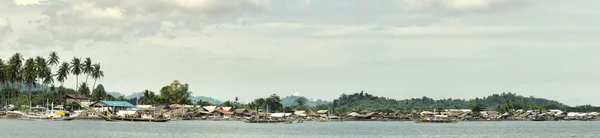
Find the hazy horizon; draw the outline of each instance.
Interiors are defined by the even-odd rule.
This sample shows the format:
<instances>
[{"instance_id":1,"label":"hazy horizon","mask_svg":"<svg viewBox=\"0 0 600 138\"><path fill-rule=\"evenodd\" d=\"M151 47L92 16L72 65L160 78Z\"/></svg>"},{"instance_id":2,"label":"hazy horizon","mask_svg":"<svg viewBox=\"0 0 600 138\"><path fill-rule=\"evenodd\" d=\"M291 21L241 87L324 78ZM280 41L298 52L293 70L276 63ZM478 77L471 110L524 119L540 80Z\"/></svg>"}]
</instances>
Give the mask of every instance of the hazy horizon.
<instances>
[{"instance_id":1,"label":"hazy horizon","mask_svg":"<svg viewBox=\"0 0 600 138\"><path fill-rule=\"evenodd\" d=\"M297 94L311 98L328 100L336 98L343 93L365 92L396 99L406 99L427 96L435 99L448 98L468 99L506 92L555 100L570 105L600 105L600 101L596 100L596 91L600 90L600 63L593 60L600 58L598 42L600 31L597 26L600 22L600 11L596 8L600 1L588 0L575 1L553 0L382 0L378 1L348 0L343 2L330 0L158 0L154 1L126 0L81 1L71 0L0 0L0 58L5 60L17 52L22 53L25 57L46 56L52 51L57 51L62 61L69 61L74 57L90 57L94 62L102 65L105 75L98 83L104 85L107 91L113 91L129 94L147 89L156 92L174 80L189 84L193 95L213 97L222 101L233 100L237 95L243 102L275 93L281 96ZM75 76L70 76L64 86L75 87ZM79 76L80 81L85 80L85 76Z\"/></svg>"}]
</instances>

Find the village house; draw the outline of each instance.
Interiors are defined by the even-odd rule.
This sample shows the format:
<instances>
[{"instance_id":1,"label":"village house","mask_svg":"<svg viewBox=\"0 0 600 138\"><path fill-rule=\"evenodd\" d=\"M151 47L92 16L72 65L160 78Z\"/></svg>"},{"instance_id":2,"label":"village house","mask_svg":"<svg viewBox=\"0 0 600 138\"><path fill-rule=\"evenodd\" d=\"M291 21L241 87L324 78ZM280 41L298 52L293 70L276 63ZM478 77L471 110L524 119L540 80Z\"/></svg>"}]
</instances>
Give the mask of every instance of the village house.
<instances>
[{"instance_id":1,"label":"village house","mask_svg":"<svg viewBox=\"0 0 600 138\"><path fill-rule=\"evenodd\" d=\"M242 108L243 109L237 109L233 111L235 112L233 112L235 116L235 117L242 118L248 118L252 116L252 112L250 110Z\"/></svg>"},{"instance_id":2,"label":"village house","mask_svg":"<svg viewBox=\"0 0 600 138\"><path fill-rule=\"evenodd\" d=\"M122 116L130 115L136 112L134 110L133 112L126 110L130 108L134 108L136 107L132 104L128 102L122 101L108 101L102 100L91 104L91 107L95 108L97 112L99 112L105 114L112 114Z\"/></svg>"}]
</instances>

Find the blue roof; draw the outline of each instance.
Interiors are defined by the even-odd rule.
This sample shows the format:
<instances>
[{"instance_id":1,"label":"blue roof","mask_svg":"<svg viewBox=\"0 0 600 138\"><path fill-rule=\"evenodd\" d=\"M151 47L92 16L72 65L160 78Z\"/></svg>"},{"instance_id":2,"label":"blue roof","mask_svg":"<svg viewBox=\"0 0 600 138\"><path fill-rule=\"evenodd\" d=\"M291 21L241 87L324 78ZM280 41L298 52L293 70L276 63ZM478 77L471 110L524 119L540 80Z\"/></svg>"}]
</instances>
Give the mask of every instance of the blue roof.
<instances>
[{"instance_id":1,"label":"blue roof","mask_svg":"<svg viewBox=\"0 0 600 138\"><path fill-rule=\"evenodd\" d=\"M118 107L135 107L134 105L128 102L122 101L110 101L100 100L102 101L98 101L101 103L107 105L105 106ZM97 102L93 104L99 103Z\"/></svg>"}]
</instances>

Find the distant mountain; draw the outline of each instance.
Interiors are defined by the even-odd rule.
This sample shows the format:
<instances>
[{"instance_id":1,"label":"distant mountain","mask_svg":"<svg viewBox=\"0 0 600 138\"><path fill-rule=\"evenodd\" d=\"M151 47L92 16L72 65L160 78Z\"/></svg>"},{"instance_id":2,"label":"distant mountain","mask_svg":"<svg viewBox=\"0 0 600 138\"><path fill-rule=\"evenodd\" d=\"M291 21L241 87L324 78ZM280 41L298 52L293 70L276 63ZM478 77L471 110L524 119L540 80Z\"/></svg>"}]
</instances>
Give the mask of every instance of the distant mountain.
<instances>
[{"instance_id":1,"label":"distant mountain","mask_svg":"<svg viewBox=\"0 0 600 138\"><path fill-rule=\"evenodd\" d=\"M287 96L282 99L284 107L285 106L295 106L297 105L296 100L297 99L301 97L308 99L308 101L306 103L307 106L314 106L327 104L331 103L329 101L325 101L320 99L315 100L313 99L307 98L303 96L295 96L291 95L293 96Z\"/></svg>"},{"instance_id":2,"label":"distant mountain","mask_svg":"<svg viewBox=\"0 0 600 138\"><path fill-rule=\"evenodd\" d=\"M143 94L143 92L135 92L125 97L128 99L137 98L142 96Z\"/></svg>"},{"instance_id":3,"label":"distant mountain","mask_svg":"<svg viewBox=\"0 0 600 138\"><path fill-rule=\"evenodd\" d=\"M211 97L203 96L193 96L191 97L192 101L197 101L195 102L202 101L206 101L212 104L213 104L217 105L221 103L222 101L219 100Z\"/></svg>"},{"instance_id":4,"label":"distant mountain","mask_svg":"<svg viewBox=\"0 0 600 138\"><path fill-rule=\"evenodd\" d=\"M114 97L118 97L123 95L125 95L119 92L109 92L108 94Z\"/></svg>"}]
</instances>

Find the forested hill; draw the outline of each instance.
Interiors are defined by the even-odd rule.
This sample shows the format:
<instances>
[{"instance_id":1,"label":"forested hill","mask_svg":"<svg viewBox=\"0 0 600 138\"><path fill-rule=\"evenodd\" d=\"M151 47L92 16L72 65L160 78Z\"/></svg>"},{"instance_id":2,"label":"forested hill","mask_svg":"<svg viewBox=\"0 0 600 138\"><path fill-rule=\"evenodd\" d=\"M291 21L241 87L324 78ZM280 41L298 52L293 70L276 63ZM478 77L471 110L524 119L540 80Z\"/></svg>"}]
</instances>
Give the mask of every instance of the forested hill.
<instances>
[{"instance_id":1,"label":"forested hill","mask_svg":"<svg viewBox=\"0 0 600 138\"><path fill-rule=\"evenodd\" d=\"M355 110L394 110L417 109L429 109L433 108L454 109L465 109L476 103L479 103L488 108L495 108L498 106L508 102L519 103L524 105L537 106L542 106L550 108L563 108L568 106L556 101L540 98L522 96L512 93L508 93L496 94L482 98L477 98L468 100L460 99L440 99L436 100L428 97L416 98L401 100L397 100L384 97L380 97L361 92L349 95L344 94L333 101L333 106L336 108L343 108Z\"/></svg>"}]
</instances>

